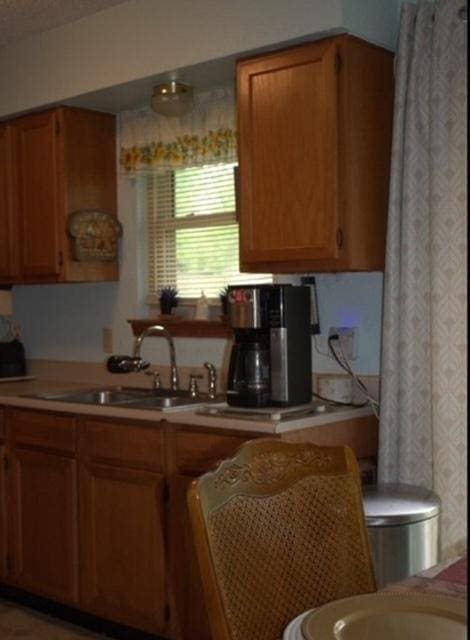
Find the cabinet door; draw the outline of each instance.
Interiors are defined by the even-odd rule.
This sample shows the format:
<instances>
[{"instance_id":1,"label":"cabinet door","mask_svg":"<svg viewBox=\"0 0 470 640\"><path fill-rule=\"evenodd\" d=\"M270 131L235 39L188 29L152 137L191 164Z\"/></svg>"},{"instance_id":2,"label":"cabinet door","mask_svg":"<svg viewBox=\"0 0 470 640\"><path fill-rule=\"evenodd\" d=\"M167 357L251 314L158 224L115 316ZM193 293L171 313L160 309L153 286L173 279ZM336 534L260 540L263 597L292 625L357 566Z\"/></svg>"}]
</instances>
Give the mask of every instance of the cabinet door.
<instances>
[{"instance_id":1,"label":"cabinet door","mask_svg":"<svg viewBox=\"0 0 470 640\"><path fill-rule=\"evenodd\" d=\"M17 449L12 452L11 478L9 507L11 515L12 570L11 579L17 585L40 595L71 603L78 602L77 519L77 476L76 461L67 457L42 452L38 450Z\"/></svg>"},{"instance_id":2,"label":"cabinet door","mask_svg":"<svg viewBox=\"0 0 470 640\"><path fill-rule=\"evenodd\" d=\"M0 444L0 577L5 577L7 574L7 539L6 516L6 501L5 478L5 447Z\"/></svg>"},{"instance_id":3,"label":"cabinet door","mask_svg":"<svg viewBox=\"0 0 470 640\"><path fill-rule=\"evenodd\" d=\"M168 537L171 583L182 640L211 640L211 636L197 560L193 539L186 499L187 489L193 477L186 475L176 475L169 480L170 502L169 531Z\"/></svg>"},{"instance_id":4,"label":"cabinet door","mask_svg":"<svg viewBox=\"0 0 470 640\"><path fill-rule=\"evenodd\" d=\"M57 279L60 273L63 257L60 253L61 249L59 242L65 231L61 229L61 207L59 203L60 194L58 144L58 120L55 112L45 112L18 119L14 124L18 156L18 208L21 228L20 261L22 274L25 280L34 278Z\"/></svg>"},{"instance_id":5,"label":"cabinet door","mask_svg":"<svg viewBox=\"0 0 470 640\"><path fill-rule=\"evenodd\" d=\"M165 584L165 555L163 529L163 476L155 473L117 468L100 465L89 465L80 469L80 494L81 516L80 520L81 570L81 592L82 604L87 610L106 618L153 633L163 630L168 612Z\"/></svg>"},{"instance_id":6,"label":"cabinet door","mask_svg":"<svg viewBox=\"0 0 470 640\"><path fill-rule=\"evenodd\" d=\"M239 62L237 68L238 94L240 173L240 202L241 260L242 266L253 264L256 271L256 262L303 261L315 259L335 259L338 254L337 234L339 226L338 179L338 99L337 48L334 38Z\"/></svg>"},{"instance_id":7,"label":"cabinet door","mask_svg":"<svg viewBox=\"0 0 470 640\"><path fill-rule=\"evenodd\" d=\"M12 140L12 130L10 126L0 126L0 241L0 281L12 282L16 274L16 253L15 249L16 245L15 240L16 228L14 216L14 185L13 180L14 162Z\"/></svg>"}]
</instances>

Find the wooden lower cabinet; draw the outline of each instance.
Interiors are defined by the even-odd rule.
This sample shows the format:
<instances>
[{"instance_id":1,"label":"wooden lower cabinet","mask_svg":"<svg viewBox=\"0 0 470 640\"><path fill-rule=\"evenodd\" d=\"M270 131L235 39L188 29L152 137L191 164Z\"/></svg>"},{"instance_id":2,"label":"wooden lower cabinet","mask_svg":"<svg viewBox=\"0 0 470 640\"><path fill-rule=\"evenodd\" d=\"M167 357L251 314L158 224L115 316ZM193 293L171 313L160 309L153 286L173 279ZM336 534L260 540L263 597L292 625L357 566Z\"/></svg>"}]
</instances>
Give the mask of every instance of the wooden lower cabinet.
<instances>
[{"instance_id":1,"label":"wooden lower cabinet","mask_svg":"<svg viewBox=\"0 0 470 640\"><path fill-rule=\"evenodd\" d=\"M213 431L214 429L201 427L197 429L184 425L173 424L171 432L171 447L174 454L174 472L168 476L169 497L168 536L168 559L176 613L180 634L177 640L211 640L211 636L189 516L186 497L188 487L192 480L217 465L222 459L233 456L244 441L261 436L259 433L228 430Z\"/></svg>"},{"instance_id":2,"label":"wooden lower cabinet","mask_svg":"<svg viewBox=\"0 0 470 640\"><path fill-rule=\"evenodd\" d=\"M0 578L3 578L7 576L7 538L6 515L6 503L5 480L5 463L6 459L5 454L5 446L0 443Z\"/></svg>"},{"instance_id":3,"label":"wooden lower cabinet","mask_svg":"<svg viewBox=\"0 0 470 640\"><path fill-rule=\"evenodd\" d=\"M164 630L168 616L165 573L164 514L164 479L161 474L97 465L80 469L80 513L81 603L86 610L111 620L154 633Z\"/></svg>"},{"instance_id":4,"label":"wooden lower cabinet","mask_svg":"<svg viewBox=\"0 0 470 640\"><path fill-rule=\"evenodd\" d=\"M232 456L245 441L266 435L261 433L156 422L131 421L106 417L79 416L34 410L0 408L0 581L32 593L65 603L102 618L173 640L212 640L206 610L186 501L187 489L192 480L217 465L222 459ZM377 421L372 416L282 434L286 439L324 444L349 444L360 458L375 456L377 447Z\"/></svg>"},{"instance_id":5,"label":"wooden lower cabinet","mask_svg":"<svg viewBox=\"0 0 470 640\"><path fill-rule=\"evenodd\" d=\"M193 540L186 500L186 491L194 476L182 475L175 475L168 480L170 500L170 509L168 525L168 549L169 553L168 560L172 586L175 611L180 632L179 640L211 640L210 631Z\"/></svg>"},{"instance_id":6,"label":"wooden lower cabinet","mask_svg":"<svg viewBox=\"0 0 470 640\"><path fill-rule=\"evenodd\" d=\"M5 438L4 411L2 407L0 407L0 579L4 579L7 575L7 537L6 514L6 491L5 487L6 479L6 449L4 444Z\"/></svg>"},{"instance_id":7,"label":"wooden lower cabinet","mask_svg":"<svg viewBox=\"0 0 470 640\"><path fill-rule=\"evenodd\" d=\"M16 585L32 592L64 602L74 604L78 602L78 562L76 461L67 457L30 449L17 449L12 452L10 466L9 500L11 533L11 567L10 580Z\"/></svg>"},{"instance_id":8,"label":"wooden lower cabinet","mask_svg":"<svg viewBox=\"0 0 470 640\"><path fill-rule=\"evenodd\" d=\"M86 417L79 420L79 437L80 557L80 600L82 608L104 618L152 633L163 633L168 629L169 610L167 594L165 528L166 524L165 511L167 493L165 479L164 456L164 430L159 423L141 423L115 419Z\"/></svg>"}]
</instances>

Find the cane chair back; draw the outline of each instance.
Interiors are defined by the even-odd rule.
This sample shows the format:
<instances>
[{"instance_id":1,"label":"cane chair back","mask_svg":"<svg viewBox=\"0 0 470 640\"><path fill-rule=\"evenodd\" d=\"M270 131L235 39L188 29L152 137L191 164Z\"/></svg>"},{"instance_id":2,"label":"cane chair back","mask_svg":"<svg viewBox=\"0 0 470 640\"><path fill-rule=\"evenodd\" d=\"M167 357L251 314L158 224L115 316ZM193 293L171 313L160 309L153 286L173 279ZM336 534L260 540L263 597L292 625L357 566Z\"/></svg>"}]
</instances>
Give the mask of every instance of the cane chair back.
<instances>
[{"instance_id":1,"label":"cane chair back","mask_svg":"<svg viewBox=\"0 0 470 640\"><path fill-rule=\"evenodd\" d=\"M353 453L348 447L321 447L310 444L297 444L271 439L259 439L245 443L233 459L225 461L215 470L192 482L188 492L188 502L196 548L213 640L280 640L283 630L290 620L303 611L336 599L374 591L375 583L365 522L358 465Z\"/></svg>"}]
</instances>

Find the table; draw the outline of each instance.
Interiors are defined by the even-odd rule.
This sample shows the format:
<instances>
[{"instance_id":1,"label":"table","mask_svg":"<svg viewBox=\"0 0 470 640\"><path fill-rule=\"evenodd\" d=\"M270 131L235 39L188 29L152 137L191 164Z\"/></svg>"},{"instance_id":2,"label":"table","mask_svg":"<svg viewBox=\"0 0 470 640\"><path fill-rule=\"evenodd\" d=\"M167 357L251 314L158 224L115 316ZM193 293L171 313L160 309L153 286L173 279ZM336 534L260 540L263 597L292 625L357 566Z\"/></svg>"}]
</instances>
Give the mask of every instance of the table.
<instances>
[{"instance_id":1,"label":"table","mask_svg":"<svg viewBox=\"0 0 470 640\"><path fill-rule=\"evenodd\" d=\"M462 556L439 564L404 580L387 586L380 590L380 592L396 592L427 593L466 599L467 595L467 571L468 565L467 556Z\"/></svg>"},{"instance_id":2,"label":"table","mask_svg":"<svg viewBox=\"0 0 470 640\"><path fill-rule=\"evenodd\" d=\"M467 595L467 572L468 564L466 555L443 562L413 576L396 583L391 584L381 589L378 593L404 593L417 594L424 593L466 599ZM297 640L300 636L300 627L304 617L310 612L308 611L295 618L286 628L283 635L283 640Z\"/></svg>"}]
</instances>

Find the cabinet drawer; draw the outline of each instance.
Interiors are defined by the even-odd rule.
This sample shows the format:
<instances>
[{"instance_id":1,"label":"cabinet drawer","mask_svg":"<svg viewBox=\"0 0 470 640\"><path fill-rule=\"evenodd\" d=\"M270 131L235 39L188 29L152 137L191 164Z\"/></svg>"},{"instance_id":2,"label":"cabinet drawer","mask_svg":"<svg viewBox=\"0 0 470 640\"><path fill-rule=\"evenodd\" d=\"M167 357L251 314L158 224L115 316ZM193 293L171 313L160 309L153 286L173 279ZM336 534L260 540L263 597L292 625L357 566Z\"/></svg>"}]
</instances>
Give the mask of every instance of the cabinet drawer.
<instances>
[{"instance_id":1,"label":"cabinet drawer","mask_svg":"<svg viewBox=\"0 0 470 640\"><path fill-rule=\"evenodd\" d=\"M161 470L164 465L164 448L163 429L158 425L146 425L121 422L115 420L93 419L83 419L80 434L80 449L82 458L89 462L100 463L122 467L152 470Z\"/></svg>"},{"instance_id":2,"label":"cabinet drawer","mask_svg":"<svg viewBox=\"0 0 470 640\"><path fill-rule=\"evenodd\" d=\"M16 409L11 411L9 421L11 432L11 440L14 445L42 448L59 452L73 454L76 449L76 421L74 416L38 411Z\"/></svg>"},{"instance_id":3,"label":"cabinet drawer","mask_svg":"<svg viewBox=\"0 0 470 640\"><path fill-rule=\"evenodd\" d=\"M213 468L217 463L226 458L232 457L239 447L246 441L260 436L260 434L246 432L238 434L218 434L211 432L199 432L188 429L178 429L176 433L176 464L179 472L191 474L190 475L203 473Z\"/></svg>"}]
</instances>

